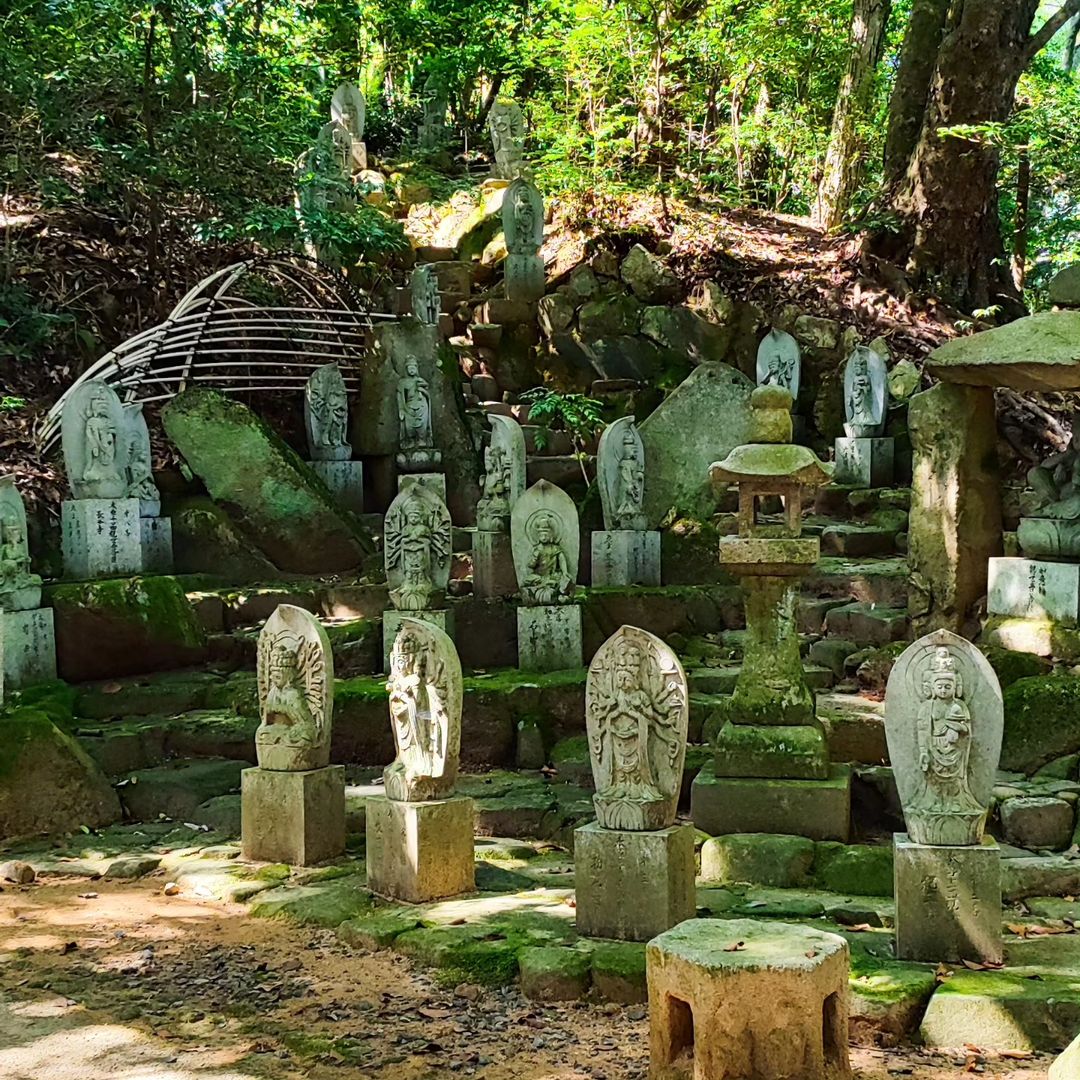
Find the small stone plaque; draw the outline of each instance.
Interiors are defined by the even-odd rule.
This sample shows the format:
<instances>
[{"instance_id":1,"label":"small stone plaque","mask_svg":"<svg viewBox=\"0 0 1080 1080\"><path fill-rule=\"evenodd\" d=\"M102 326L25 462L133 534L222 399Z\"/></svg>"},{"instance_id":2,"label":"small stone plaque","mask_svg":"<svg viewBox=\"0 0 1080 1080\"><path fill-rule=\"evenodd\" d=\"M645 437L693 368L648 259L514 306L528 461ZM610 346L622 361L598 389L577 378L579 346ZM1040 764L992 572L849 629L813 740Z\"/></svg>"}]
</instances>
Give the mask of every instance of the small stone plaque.
<instances>
[{"instance_id":1,"label":"small stone plaque","mask_svg":"<svg viewBox=\"0 0 1080 1080\"><path fill-rule=\"evenodd\" d=\"M3 641L2 656L4 677L0 682L0 688L5 682L9 689L18 689L36 682L49 681L57 678L57 668L53 612L51 608L0 613L0 637Z\"/></svg>"},{"instance_id":2,"label":"small stone plaque","mask_svg":"<svg viewBox=\"0 0 1080 1080\"><path fill-rule=\"evenodd\" d=\"M599 586L643 585L658 587L661 583L661 533L624 530L593 531L591 542L592 568L592 585Z\"/></svg>"},{"instance_id":3,"label":"small stone plaque","mask_svg":"<svg viewBox=\"0 0 1080 1080\"><path fill-rule=\"evenodd\" d=\"M545 672L583 667L582 619L581 607L572 605L550 605L518 608L517 617L519 668L526 671Z\"/></svg>"},{"instance_id":4,"label":"small stone plaque","mask_svg":"<svg viewBox=\"0 0 1080 1080\"><path fill-rule=\"evenodd\" d=\"M1000 851L995 841L987 836L980 845L962 847L919 845L903 833L894 835L894 888L896 907L896 955L898 959L931 962L968 960L989 963L1002 962L1001 918Z\"/></svg>"},{"instance_id":5,"label":"small stone plaque","mask_svg":"<svg viewBox=\"0 0 1080 1080\"><path fill-rule=\"evenodd\" d=\"M65 576L79 580L135 574L142 570L142 536L140 524L140 501L136 498L123 499L85 499L64 501L62 505L62 547Z\"/></svg>"},{"instance_id":6,"label":"small stone plaque","mask_svg":"<svg viewBox=\"0 0 1080 1080\"><path fill-rule=\"evenodd\" d=\"M835 462L834 483L862 488L886 487L892 485L894 473L894 441L892 437L867 438L843 438L835 439Z\"/></svg>"},{"instance_id":7,"label":"small stone plaque","mask_svg":"<svg viewBox=\"0 0 1080 1080\"><path fill-rule=\"evenodd\" d=\"M311 461L309 465L331 492L337 505L342 508L357 513L363 513L363 463L358 461ZM445 489L445 478L442 487Z\"/></svg>"},{"instance_id":8,"label":"small stone plaque","mask_svg":"<svg viewBox=\"0 0 1080 1080\"><path fill-rule=\"evenodd\" d=\"M1018 557L995 557L989 559L988 613L1022 618L1047 619L1076 625L1080 618L1080 564L1071 562L1059 562Z\"/></svg>"}]
</instances>

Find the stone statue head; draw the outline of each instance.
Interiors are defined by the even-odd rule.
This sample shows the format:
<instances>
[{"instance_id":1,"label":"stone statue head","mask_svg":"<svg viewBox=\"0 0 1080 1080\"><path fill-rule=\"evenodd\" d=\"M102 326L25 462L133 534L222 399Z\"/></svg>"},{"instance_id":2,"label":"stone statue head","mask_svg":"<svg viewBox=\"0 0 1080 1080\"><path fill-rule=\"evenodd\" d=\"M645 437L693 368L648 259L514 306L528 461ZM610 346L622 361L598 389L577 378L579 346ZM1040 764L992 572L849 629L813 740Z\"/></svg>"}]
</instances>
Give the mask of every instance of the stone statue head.
<instances>
[{"instance_id":1,"label":"stone statue head","mask_svg":"<svg viewBox=\"0 0 1080 1080\"><path fill-rule=\"evenodd\" d=\"M539 545L547 545L557 543L559 539L559 528L557 520L551 512L543 511L535 517L530 533L533 543Z\"/></svg>"},{"instance_id":2,"label":"stone statue head","mask_svg":"<svg viewBox=\"0 0 1080 1080\"><path fill-rule=\"evenodd\" d=\"M417 359L412 356L406 357L405 366L405 371L407 376L413 378L417 377L419 373L419 367Z\"/></svg>"},{"instance_id":3,"label":"stone statue head","mask_svg":"<svg viewBox=\"0 0 1080 1080\"><path fill-rule=\"evenodd\" d=\"M411 633L404 629L399 631L391 651L391 675L398 676L411 673L417 669L419 658L421 654L419 643Z\"/></svg>"},{"instance_id":4,"label":"stone statue head","mask_svg":"<svg viewBox=\"0 0 1080 1080\"><path fill-rule=\"evenodd\" d=\"M615 685L617 689L626 690L631 689L639 681L643 659L641 651L636 644L628 643L626 648L616 657L615 666Z\"/></svg>"},{"instance_id":5,"label":"stone statue head","mask_svg":"<svg viewBox=\"0 0 1080 1080\"><path fill-rule=\"evenodd\" d=\"M956 663L947 648L942 647L937 649L928 669L924 682L924 696L936 698L940 700L951 700L962 696L962 679L956 667Z\"/></svg>"},{"instance_id":6,"label":"stone statue head","mask_svg":"<svg viewBox=\"0 0 1080 1080\"><path fill-rule=\"evenodd\" d=\"M17 522L7 519L0 521L0 535L2 535L3 541L8 544L18 544L21 540L21 530Z\"/></svg>"},{"instance_id":7,"label":"stone statue head","mask_svg":"<svg viewBox=\"0 0 1080 1080\"><path fill-rule=\"evenodd\" d=\"M278 689L284 689L294 684L298 674L298 660L296 650L289 639L283 639L275 643L270 659L269 672L271 684Z\"/></svg>"},{"instance_id":8,"label":"stone statue head","mask_svg":"<svg viewBox=\"0 0 1080 1080\"><path fill-rule=\"evenodd\" d=\"M407 502L404 509L404 515L406 523L410 525L418 525L423 523L424 517L424 507L419 499L412 499Z\"/></svg>"}]
</instances>

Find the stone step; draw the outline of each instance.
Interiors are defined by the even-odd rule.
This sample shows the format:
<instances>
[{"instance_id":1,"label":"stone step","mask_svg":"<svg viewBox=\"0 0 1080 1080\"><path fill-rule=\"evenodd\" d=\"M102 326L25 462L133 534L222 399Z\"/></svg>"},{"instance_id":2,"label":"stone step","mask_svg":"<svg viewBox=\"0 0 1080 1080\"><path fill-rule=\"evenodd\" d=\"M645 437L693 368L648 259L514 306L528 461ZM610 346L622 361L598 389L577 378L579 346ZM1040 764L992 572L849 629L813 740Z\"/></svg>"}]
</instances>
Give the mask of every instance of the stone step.
<instances>
[{"instance_id":1,"label":"stone step","mask_svg":"<svg viewBox=\"0 0 1080 1080\"><path fill-rule=\"evenodd\" d=\"M234 793L239 789L241 770L247 766L240 760L209 759L195 761L183 760L132 772L125 783L117 788L127 817L135 821L153 822L163 817L181 821L188 821L202 804L213 798Z\"/></svg>"},{"instance_id":2,"label":"stone step","mask_svg":"<svg viewBox=\"0 0 1080 1080\"><path fill-rule=\"evenodd\" d=\"M803 581L802 595L823 598L842 598L896 608L906 608L910 569L906 559L898 556L877 558L855 559L833 556L823 556L815 568Z\"/></svg>"},{"instance_id":3,"label":"stone step","mask_svg":"<svg viewBox=\"0 0 1080 1080\"><path fill-rule=\"evenodd\" d=\"M742 668L740 664L686 670L690 692L694 694L725 695L732 693ZM803 665L804 676L809 687L814 690L822 690L831 688L835 681L835 673L827 667L812 663Z\"/></svg>"},{"instance_id":4,"label":"stone step","mask_svg":"<svg viewBox=\"0 0 1080 1080\"><path fill-rule=\"evenodd\" d=\"M825 618L826 633L862 645L883 645L904 639L907 635L907 614L905 609L888 607L861 601L830 609Z\"/></svg>"},{"instance_id":5,"label":"stone step","mask_svg":"<svg viewBox=\"0 0 1080 1080\"><path fill-rule=\"evenodd\" d=\"M826 527L822 530L820 540L822 554L853 558L893 554L895 547L896 529L872 525L834 524Z\"/></svg>"}]
</instances>

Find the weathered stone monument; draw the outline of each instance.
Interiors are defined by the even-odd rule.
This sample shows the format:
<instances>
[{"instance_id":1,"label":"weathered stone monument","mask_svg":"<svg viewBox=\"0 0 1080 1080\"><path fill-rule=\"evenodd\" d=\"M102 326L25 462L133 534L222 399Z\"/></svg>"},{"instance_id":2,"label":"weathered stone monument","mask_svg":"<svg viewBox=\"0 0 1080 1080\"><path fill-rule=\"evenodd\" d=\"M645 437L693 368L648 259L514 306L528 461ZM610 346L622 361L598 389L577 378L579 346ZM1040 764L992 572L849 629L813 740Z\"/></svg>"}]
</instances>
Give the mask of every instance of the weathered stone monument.
<instances>
[{"instance_id":1,"label":"weathered stone monument","mask_svg":"<svg viewBox=\"0 0 1080 1080\"><path fill-rule=\"evenodd\" d=\"M127 460L126 473L128 482L127 495L140 501L140 540L142 551L142 569L144 573L170 574L173 570L172 524L169 518L161 516L161 503L160 494L153 478L150 439L142 404L134 403L122 406L126 427Z\"/></svg>"},{"instance_id":2,"label":"weathered stone monument","mask_svg":"<svg viewBox=\"0 0 1080 1080\"><path fill-rule=\"evenodd\" d=\"M644 507L646 463L644 446L633 416L620 418L607 427L601 435L597 456L597 478L604 519L604 530L593 532L591 537L592 585L661 585L660 532L648 530Z\"/></svg>"},{"instance_id":3,"label":"weathered stone monument","mask_svg":"<svg viewBox=\"0 0 1080 1080\"><path fill-rule=\"evenodd\" d=\"M352 460L352 448L348 440L348 400L346 386L339 366L333 363L317 367L305 385L304 410L310 467L324 482L341 507L359 513L363 511L363 467L361 462Z\"/></svg>"},{"instance_id":4,"label":"weathered stone monument","mask_svg":"<svg viewBox=\"0 0 1080 1080\"><path fill-rule=\"evenodd\" d=\"M434 624L450 636L453 632L451 613L442 605L449 578L451 556L452 530L450 515L440 496L426 485L411 480L393 500L386 514L384 530L384 562L390 598L395 608L383 613L383 646L384 664L388 665L392 646L404 615Z\"/></svg>"},{"instance_id":5,"label":"weathered stone monument","mask_svg":"<svg viewBox=\"0 0 1080 1080\"><path fill-rule=\"evenodd\" d=\"M419 359L414 355L405 356L397 382L396 395L399 435L396 463L399 470L399 490L414 480L435 491L442 501L446 501L446 476L440 469L443 455L434 445L431 392L429 383L420 373Z\"/></svg>"},{"instance_id":6,"label":"weathered stone monument","mask_svg":"<svg viewBox=\"0 0 1080 1080\"><path fill-rule=\"evenodd\" d=\"M383 771L386 795L368 798L366 811L368 888L378 894L409 903L421 903L474 890L473 859L474 806L470 798L454 795L461 735L462 679L460 663L452 640L435 625L403 617L393 645L388 683L390 717L397 751L394 762Z\"/></svg>"},{"instance_id":7,"label":"weathered stone monument","mask_svg":"<svg viewBox=\"0 0 1080 1080\"><path fill-rule=\"evenodd\" d=\"M835 483L864 488L887 487L893 479L894 439L884 436L888 387L887 371L884 357L873 348L858 344L847 361L844 377L845 437L835 440Z\"/></svg>"},{"instance_id":8,"label":"weathered stone monument","mask_svg":"<svg viewBox=\"0 0 1080 1080\"><path fill-rule=\"evenodd\" d=\"M472 539L473 575L473 596L485 599L512 595L518 591L510 535L510 520L513 507L525 489L526 475L526 448L522 427L512 418L490 413L488 419L491 429L490 440L484 451L484 472L481 497L477 505L476 526Z\"/></svg>"},{"instance_id":9,"label":"weathered stone monument","mask_svg":"<svg viewBox=\"0 0 1080 1080\"><path fill-rule=\"evenodd\" d=\"M798 343L792 335L773 327L761 342L758 349L756 367L757 385L762 386L778 386L790 392L793 402L797 401L801 380L801 354Z\"/></svg>"},{"instance_id":10,"label":"weathered stone monument","mask_svg":"<svg viewBox=\"0 0 1080 1080\"><path fill-rule=\"evenodd\" d=\"M848 1004L849 946L842 936L799 925L743 919L691 919L649 941L646 954L650 1023L650 1080L842 1080L851 1076L848 1048L849 1009Z\"/></svg>"},{"instance_id":11,"label":"weathered stone monument","mask_svg":"<svg viewBox=\"0 0 1080 1080\"><path fill-rule=\"evenodd\" d=\"M418 134L420 147L425 150L437 150L444 146L447 140L446 118L448 109L447 95L443 79L433 72L425 80L422 90L422 119Z\"/></svg>"},{"instance_id":12,"label":"weathered stone monument","mask_svg":"<svg viewBox=\"0 0 1080 1080\"><path fill-rule=\"evenodd\" d=\"M675 653L656 636L634 627L623 626L599 649L590 666L586 686L586 721L595 792L596 822L575 829L576 920L579 932L592 936L644 941L695 915L693 826L675 824L687 740L688 696L686 676Z\"/></svg>"},{"instance_id":13,"label":"weathered stone monument","mask_svg":"<svg viewBox=\"0 0 1080 1080\"><path fill-rule=\"evenodd\" d=\"M55 679L57 674L53 610L41 607L41 577L31 571L25 508L12 476L0 477L0 701L4 684L10 689L18 689L31 683Z\"/></svg>"},{"instance_id":14,"label":"weathered stone monument","mask_svg":"<svg viewBox=\"0 0 1080 1080\"><path fill-rule=\"evenodd\" d=\"M431 326L438 325L441 312L441 298L438 280L430 265L424 263L413 270L410 281L412 314L424 325Z\"/></svg>"},{"instance_id":15,"label":"weathered stone monument","mask_svg":"<svg viewBox=\"0 0 1080 1080\"><path fill-rule=\"evenodd\" d=\"M525 125L524 115L520 106L516 102L499 99L492 105L488 118L488 127L493 146L495 161L492 177L508 181L514 180L521 176L525 167L524 155Z\"/></svg>"},{"instance_id":16,"label":"weathered stone monument","mask_svg":"<svg viewBox=\"0 0 1080 1080\"><path fill-rule=\"evenodd\" d=\"M812 570L819 557L819 540L800 536L803 488L821 486L831 479L830 469L808 448L792 444L791 394L784 387L767 385L753 391L753 443L736 448L709 471L714 483L739 485L739 534L720 539L720 563L740 579L744 594L747 627L743 663L714 746L714 760L704 766L692 786L692 817L697 826L710 834L770 832L846 841L849 833L850 773L846 767L830 764L826 739L802 666L796 620L799 578ZM785 507L781 521L769 523L760 516L760 499L779 495Z\"/></svg>"},{"instance_id":17,"label":"weathered stone monument","mask_svg":"<svg viewBox=\"0 0 1080 1080\"><path fill-rule=\"evenodd\" d=\"M344 128L349 134L350 172L356 172L368 169L367 149L363 140L366 117L366 103L363 95L357 86L350 82L343 82L336 89L331 100L331 120Z\"/></svg>"},{"instance_id":18,"label":"weathered stone monument","mask_svg":"<svg viewBox=\"0 0 1080 1080\"><path fill-rule=\"evenodd\" d=\"M504 266L504 293L507 300L531 303L538 301L545 293L545 270L543 260L538 253L543 241L544 217L544 204L540 193L531 181L520 176L510 184L504 197L502 215L507 254Z\"/></svg>"},{"instance_id":19,"label":"weathered stone monument","mask_svg":"<svg viewBox=\"0 0 1080 1080\"><path fill-rule=\"evenodd\" d=\"M970 642L944 629L920 638L901 655L890 674L886 692L885 717L889 754L908 831L895 836L896 957L911 960L1000 962L1002 958L999 848L984 832L1003 736L1003 708L1000 684L988 661Z\"/></svg>"},{"instance_id":20,"label":"weathered stone monument","mask_svg":"<svg viewBox=\"0 0 1080 1080\"><path fill-rule=\"evenodd\" d=\"M580 539L577 509L572 499L558 487L541 478L518 499L511 512L511 542L514 564L522 602L517 613L519 667L540 672L582 667L583 656L581 607L574 600L578 568Z\"/></svg>"},{"instance_id":21,"label":"weathered stone monument","mask_svg":"<svg viewBox=\"0 0 1080 1080\"><path fill-rule=\"evenodd\" d=\"M114 391L102 380L88 380L74 389L65 402L62 418L62 444L66 470L73 497L62 504L62 545L65 574L71 578L84 579L138 573L143 569L140 497L129 495L130 430L123 407Z\"/></svg>"},{"instance_id":22,"label":"weathered stone monument","mask_svg":"<svg viewBox=\"0 0 1080 1080\"><path fill-rule=\"evenodd\" d=\"M330 643L319 621L307 611L291 605L279 605L259 634L257 661L260 721L255 737L258 767L244 770L241 775L241 844L244 858L306 866L333 858L345 851L344 767L329 764L334 684L333 659Z\"/></svg>"}]
</instances>

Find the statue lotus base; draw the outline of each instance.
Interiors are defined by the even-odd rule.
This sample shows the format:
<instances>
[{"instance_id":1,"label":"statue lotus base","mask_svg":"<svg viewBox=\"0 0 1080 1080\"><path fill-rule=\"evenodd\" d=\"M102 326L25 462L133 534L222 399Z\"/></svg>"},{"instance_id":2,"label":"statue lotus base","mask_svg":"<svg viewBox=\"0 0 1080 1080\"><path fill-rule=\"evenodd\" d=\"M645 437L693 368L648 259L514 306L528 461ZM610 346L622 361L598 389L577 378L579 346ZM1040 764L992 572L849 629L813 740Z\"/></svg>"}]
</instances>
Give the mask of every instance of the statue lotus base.
<instances>
[{"instance_id":1,"label":"statue lotus base","mask_svg":"<svg viewBox=\"0 0 1080 1080\"><path fill-rule=\"evenodd\" d=\"M894 439L890 437L845 437L835 439L835 464L834 483L860 488L890 487L894 478Z\"/></svg>"},{"instance_id":2,"label":"statue lotus base","mask_svg":"<svg viewBox=\"0 0 1080 1080\"><path fill-rule=\"evenodd\" d=\"M517 592L517 582L513 560L511 541L508 533L478 529L472 536L473 596L482 599L490 599L511 596Z\"/></svg>"},{"instance_id":3,"label":"statue lotus base","mask_svg":"<svg viewBox=\"0 0 1080 1080\"><path fill-rule=\"evenodd\" d=\"M425 802L400 802L381 796L368 798L366 806L366 833L367 885L376 894L406 903L423 903L474 891L474 806L471 799L460 796Z\"/></svg>"},{"instance_id":4,"label":"statue lotus base","mask_svg":"<svg viewBox=\"0 0 1080 1080\"><path fill-rule=\"evenodd\" d=\"M918 845L905 834L894 835L894 890L896 906L896 957L900 960L998 963L1002 962L1001 919L1000 850L989 836L980 845L961 847Z\"/></svg>"},{"instance_id":5,"label":"statue lotus base","mask_svg":"<svg viewBox=\"0 0 1080 1080\"><path fill-rule=\"evenodd\" d=\"M993 557L988 560L988 612L992 615L1000 615L1018 618L1047 619L1074 625L1080 622L1080 563L1012 557Z\"/></svg>"},{"instance_id":6,"label":"statue lotus base","mask_svg":"<svg viewBox=\"0 0 1080 1080\"><path fill-rule=\"evenodd\" d=\"M363 462L348 460L322 460L309 462L310 468L323 482L332 494L335 504L341 508L358 514L363 512L364 499L363 484Z\"/></svg>"},{"instance_id":7,"label":"statue lotus base","mask_svg":"<svg viewBox=\"0 0 1080 1080\"><path fill-rule=\"evenodd\" d=\"M140 541L142 552L142 572L149 574L170 574L174 571L172 529L171 519L167 517L154 516L140 518Z\"/></svg>"},{"instance_id":8,"label":"statue lotus base","mask_svg":"<svg viewBox=\"0 0 1080 1080\"><path fill-rule=\"evenodd\" d=\"M717 777L713 762L706 762L691 785L691 816L696 827L712 835L739 833L775 833L804 836L814 840L836 840L847 842L850 829L850 770L845 766L832 764L827 779L736 778Z\"/></svg>"},{"instance_id":9,"label":"statue lotus base","mask_svg":"<svg viewBox=\"0 0 1080 1080\"><path fill-rule=\"evenodd\" d=\"M696 912L694 846L694 828L687 823L653 831L606 830L594 822L574 830L576 901L576 926L581 935L644 942L685 920L693 918Z\"/></svg>"},{"instance_id":10,"label":"statue lotus base","mask_svg":"<svg viewBox=\"0 0 1080 1080\"><path fill-rule=\"evenodd\" d=\"M83 580L140 573L143 567L139 499L93 499L67 500L62 503L62 550L65 577Z\"/></svg>"},{"instance_id":11,"label":"statue lotus base","mask_svg":"<svg viewBox=\"0 0 1080 1080\"><path fill-rule=\"evenodd\" d=\"M309 866L335 858L345 851L345 835L344 766L333 765L325 768L294 772L273 771L261 768L248 768L241 773L241 845L243 857L251 860Z\"/></svg>"},{"instance_id":12,"label":"statue lotus base","mask_svg":"<svg viewBox=\"0 0 1080 1080\"><path fill-rule=\"evenodd\" d=\"M453 613L447 609L441 609L414 611L401 611L394 609L388 609L383 612L383 672L390 673L390 654L403 618L409 618L435 625L453 639L454 634Z\"/></svg>"},{"instance_id":13,"label":"statue lotus base","mask_svg":"<svg viewBox=\"0 0 1080 1080\"><path fill-rule=\"evenodd\" d=\"M0 690L6 684L9 689L18 689L37 682L55 680L57 676L56 651L53 610L49 608L39 608L32 610L0 611L0 655L4 672L0 678Z\"/></svg>"},{"instance_id":14,"label":"statue lotus base","mask_svg":"<svg viewBox=\"0 0 1080 1080\"><path fill-rule=\"evenodd\" d=\"M657 586L661 585L661 549L659 532L621 530L593 531L591 544L592 585L597 586L612 586L635 585Z\"/></svg>"},{"instance_id":15,"label":"statue lotus base","mask_svg":"<svg viewBox=\"0 0 1080 1080\"><path fill-rule=\"evenodd\" d=\"M525 671L546 672L579 668L583 665L582 614L580 606L574 604L561 605L546 605L518 608L517 615L519 668Z\"/></svg>"}]
</instances>

